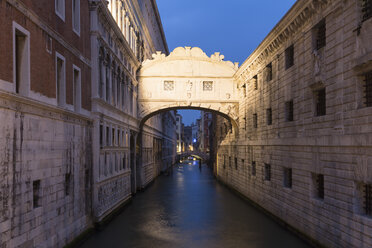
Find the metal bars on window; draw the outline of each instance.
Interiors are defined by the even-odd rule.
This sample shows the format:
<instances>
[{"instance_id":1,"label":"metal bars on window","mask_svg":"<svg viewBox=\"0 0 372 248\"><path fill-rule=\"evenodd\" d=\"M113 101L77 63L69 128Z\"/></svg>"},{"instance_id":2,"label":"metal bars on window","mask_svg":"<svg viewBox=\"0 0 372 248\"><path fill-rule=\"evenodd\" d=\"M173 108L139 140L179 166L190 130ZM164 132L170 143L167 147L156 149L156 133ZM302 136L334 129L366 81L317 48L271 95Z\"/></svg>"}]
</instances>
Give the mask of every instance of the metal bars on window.
<instances>
[{"instance_id":1,"label":"metal bars on window","mask_svg":"<svg viewBox=\"0 0 372 248\"><path fill-rule=\"evenodd\" d=\"M322 48L326 45L326 25L325 20L323 20L317 25L316 30L316 50L318 50Z\"/></svg>"},{"instance_id":2,"label":"metal bars on window","mask_svg":"<svg viewBox=\"0 0 372 248\"><path fill-rule=\"evenodd\" d=\"M254 114L253 115L253 127L256 128L258 127L258 118L256 113Z\"/></svg>"},{"instance_id":3,"label":"metal bars on window","mask_svg":"<svg viewBox=\"0 0 372 248\"><path fill-rule=\"evenodd\" d=\"M267 82L271 81L273 77L272 64L273 63L269 63L266 67L266 80Z\"/></svg>"},{"instance_id":4,"label":"metal bars on window","mask_svg":"<svg viewBox=\"0 0 372 248\"><path fill-rule=\"evenodd\" d=\"M294 46L292 45L286 49L285 52L285 68L287 69L293 66L294 64Z\"/></svg>"},{"instance_id":5,"label":"metal bars on window","mask_svg":"<svg viewBox=\"0 0 372 248\"><path fill-rule=\"evenodd\" d=\"M369 71L371 72L366 73L364 77L365 77L364 82L364 93L365 103L366 107L371 107L372 105L372 71Z\"/></svg>"},{"instance_id":6,"label":"metal bars on window","mask_svg":"<svg viewBox=\"0 0 372 248\"><path fill-rule=\"evenodd\" d=\"M365 185L364 186L364 206L365 214L371 216L372 216L372 184L367 184Z\"/></svg>"},{"instance_id":7,"label":"metal bars on window","mask_svg":"<svg viewBox=\"0 0 372 248\"><path fill-rule=\"evenodd\" d=\"M324 175L320 174L317 174L315 179L316 183L316 193L318 198L323 199L324 199Z\"/></svg>"},{"instance_id":8,"label":"metal bars on window","mask_svg":"<svg viewBox=\"0 0 372 248\"><path fill-rule=\"evenodd\" d=\"M269 108L266 110L267 120L267 125L272 125L272 110L273 109Z\"/></svg>"},{"instance_id":9,"label":"metal bars on window","mask_svg":"<svg viewBox=\"0 0 372 248\"><path fill-rule=\"evenodd\" d=\"M265 162L265 172L264 176L265 174L265 179L266 181L270 181L271 179L271 166L270 164L266 164Z\"/></svg>"},{"instance_id":10,"label":"metal bars on window","mask_svg":"<svg viewBox=\"0 0 372 248\"><path fill-rule=\"evenodd\" d=\"M326 115L326 93L325 88L323 88L316 91L316 116L321 116Z\"/></svg>"},{"instance_id":11,"label":"metal bars on window","mask_svg":"<svg viewBox=\"0 0 372 248\"><path fill-rule=\"evenodd\" d=\"M254 176L256 175L256 163L257 162L253 161L252 162L251 174Z\"/></svg>"},{"instance_id":12,"label":"metal bars on window","mask_svg":"<svg viewBox=\"0 0 372 248\"><path fill-rule=\"evenodd\" d=\"M292 100L285 102L285 107L286 121L293 121L294 117L293 119L293 100Z\"/></svg>"},{"instance_id":13,"label":"metal bars on window","mask_svg":"<svg viewBox=\"0 0 372 248\"><path fill-rule=\"evenodd\" d=\"M284 186L288 188L292 188L292 169L290 168L284 168Z\"/></svg>"},{"instance_id":14,"label":"metal bars on window","mask_svg":"<svg viewBox=\"0 0 372 248\"><path fill-rule=\"evenodd\" d=\"M362 21L366 21L368 19L372 17L372 0L362 0Z\"/></svg>"}]
</instances>

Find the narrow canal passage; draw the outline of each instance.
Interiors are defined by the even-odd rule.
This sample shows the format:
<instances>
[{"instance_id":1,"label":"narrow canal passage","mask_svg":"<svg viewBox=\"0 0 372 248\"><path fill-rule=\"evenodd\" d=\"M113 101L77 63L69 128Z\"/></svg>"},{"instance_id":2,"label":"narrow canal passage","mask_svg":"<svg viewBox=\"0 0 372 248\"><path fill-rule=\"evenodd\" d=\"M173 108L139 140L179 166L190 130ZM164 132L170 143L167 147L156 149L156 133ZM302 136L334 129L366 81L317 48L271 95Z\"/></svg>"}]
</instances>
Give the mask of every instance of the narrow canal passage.
<instances>
[{"instance_id":1,"label":"narrow canal passage","mask_svg":"<svg viewBox=\"0 0 372 248\"><path fill-rule=\"evenodd\" d=\"M203 165L200 171L197 162L187 160L174 167L172 175L166 176L161 176L143 193L137 194L132 203L127 206L124 211L105 227L102 231L98 231L81 246L86 248L101 247L124 247L147 248L162 247L183 247L187 248L202 247L230 248L251 247L309 247L308 245L259 211L218 183L214 178L210 169Z\"/></svg>"}]
</instances>

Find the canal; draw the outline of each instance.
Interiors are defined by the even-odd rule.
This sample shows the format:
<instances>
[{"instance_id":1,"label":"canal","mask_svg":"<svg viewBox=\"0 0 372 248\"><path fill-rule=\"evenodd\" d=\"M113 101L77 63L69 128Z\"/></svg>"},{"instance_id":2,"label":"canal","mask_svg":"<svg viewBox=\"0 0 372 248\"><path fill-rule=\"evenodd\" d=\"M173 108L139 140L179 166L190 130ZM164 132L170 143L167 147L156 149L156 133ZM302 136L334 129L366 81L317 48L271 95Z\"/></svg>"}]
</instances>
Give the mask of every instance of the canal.
<instances>
[{"instance_id":1,"label":"canal","mask_svg":"<svg viewBox=\"0 0 372 248\"><path fill-rule=\"evenodd\" d=\"M131 203L124 208L123 212L116 217L100 231L96 231L81 247L87 248L102 247L131 247L135 248L174 247L183 247L187 248L196 247L236 248L245 247L310 247L296 236L253 207L216 181L213 176L212 171L204 165L200 169L196 161L187 160L175 167L170 175L160 177L145 191L136 195Z\"/></svg>"}]
</instances>

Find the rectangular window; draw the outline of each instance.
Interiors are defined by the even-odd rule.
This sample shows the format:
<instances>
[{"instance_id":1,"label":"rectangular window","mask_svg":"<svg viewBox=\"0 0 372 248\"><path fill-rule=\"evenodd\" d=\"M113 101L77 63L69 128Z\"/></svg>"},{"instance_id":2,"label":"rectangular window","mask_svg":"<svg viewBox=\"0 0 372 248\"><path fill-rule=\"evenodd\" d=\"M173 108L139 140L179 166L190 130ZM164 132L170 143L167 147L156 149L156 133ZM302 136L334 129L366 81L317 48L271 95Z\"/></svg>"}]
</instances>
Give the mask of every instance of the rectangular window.
<instances>
[{"instance_id":1,"label":"rectangular window","mask_svg":"<svg viewBox=\"0 0 372 248\"><path fill-rule=\"evenodd\" d=\"M258 118L256 113L254 114L253 115L253 127L256 128L258 127Z\"/></svg>"},{"instance_id":2,"label":"rectangular window","mask_svg":"<svg viewBox=\"0 0 372 248\"><path fill-rule=\"evenodd\" d=\"M258 90L258 78L256 74L253 78L253 82L254 90Z\"/></svg>"},{"instance_id":3,"label":"rectangular window","mask_svg":"<svg viewBox=\"0 0 372 248\"><path fill-rule=\"evenodd\" d=\"M372 216L372 184L364 184L363 187L363 206L364 214L369 215L367 216Z\"/></svg>"},{"instance_id":4,"label":"rectangular window","mask_svg":"<svg viewBox=\"0 0 372 248\"><path fill-rule=\"evenodd\" d=\"M116 145L115 134L115 130L116 129L112 128L112 133L111 131L112 136L112 140L111 143L112 141L112 146L115 146Z\"/></svg>"},{"instance_id":5,"label":"rectangular window","mask_svg":"<svg viewBox=\"0 0 372 248\"><path fill-rule=\"evenodd\" d=\"M110 146L110 128L108 127L106 127L106 146Z\"/></svg>"},{"instance_id":6,"label":"rectangular window","mask_svg":"<svg viewBox=\"0 0 372 248\"><path fill-rule=\"evenodd\" d=\"M14 46L13 55L13 74L15 85L15 92L24 96L28 96L30 81L30 49L29 32L19 25L13 21L13 48Z\"/></svg>"},{"instance_id":7,"label":"rectangular window","mask_svg":"<svg viewBox=\"0 0 372 248\"><path fill-rule=\"evenodd\" d=\"M80 34L80 0L72 0L72 23L74 32L76 32L79 36Z\"/></svg>"},{"instance_id":8,"label":"rectangular window","mask_svg":"<svg viewBox=\"0 0 372 248\"><path fill-rule=\"evenodd\" d=\"M292 100L285 102L285 115L286 121L292 121L294 120L293 115L293 100Z\"/></svg>"},{"instance_id":9,"label":"rectangular window","mask_svg":"<svg viewBox=\"0 0 372 248\"><path fill-rule=\"evenodd\" d=\"M315 92L316 110L316 116L321 116L326 115L326 93L325 88L323 88L316 91Z\"/></svg>"},{"instance_id":10,"label":"rectangular window","mask_svg":"<svg viewBox=\"0 0 372 248\"><path fill-rule=\"evenodd\" d=\"M174 81L164 81L164 91L173 91L174 89Z\"/></svg>"},{"instance_id":11,"label":"rectangular window","mask_svg":"<svg viewBox=\"0 0 372 248\"><path fill-rule=\"evenodd\" d=\"M99 132L100 146L101 148L103 145L103 127L104 126L100 125Z\"/></svg>"},{"instance_id":12,"label":"rectangular window","mask_svg":"<svg viewBox=\"0 0 372 248\"><path fill-rule=\"evenodd\" d=\"M40 184L40 180L37 180L33 181L33 208L36 208L41 206L41 195Z\"/></svg>"},{"instance_id":13,"label":"rectangular window","mask_svg":"<svg viewBox=\"0 0 372 248\"><path fill-rule=\"evenodd\" d=\"M320 174L314 174L313 172L312 176L313 186L313 196L316 198L320 199L324 199L324 175Z\"/></svg>"},{"instance_id":14,"label":"rectangular window","mask_svg":"<svg viewBox=\"0 0 372 248\"><path fill-rule=\"evenodd\" d=\"M292 169L290 168L284 168L283 175L283 181L284 187L288 188L292 188Z\"/></svg>"},{"instance_id":15,"label":"rectangular window","mask_svg":"<svg viewBox=\"0 0 372 248\"><path fill-rule=\"evenodd\" d=\"M273 77L272 64L273 63L269 63L266 67L266 80L267 82L271 81Z\"/></svg>"},{"instance_id":16,"label":"rectangular window","mask_svg":"<svg viewBox=\"0 0 372 248\"><path fill-rule=\"evenodd\" d=\"M121 146L121 142L119 141L121 141L120 136L120 130L117 130L117 145L120 146Z\"/></svg>"},{"instance_id":17,"label":"rectangular window","mask_svg":"<svg viewBox=\"0 0 372 248\"><path fill-rule=\"evenodd\" d=\"M57 53L56 54L56 91L57 105L63 107L64 107L66 102L66 95L65 93L66 89L66 85L65 62L65 58Z\"/></svg>"},{"instance_id":18,"label":"rectangular window","mask_svg":"<svg viewBox=\"0 0 372 248\"><path fill-rule=\"evenodd\" d=\"M266 111L267 121L267 125L272 125L272 109L270 108L269 107Z\"/></svg>"},{"instance_id":19,"label":"rectangular window","mask_svg":"<svg viewBox=\"0 0 372 248\"><path fill-rule=\"evenodd\" d=\"M315 49L318 50L324 47L325 47L326 43L326 23L324 19L318 23L315 27L314 29L315 39Z\"/></svg>"},{"instance_id":20,"label":"rectangular window","mask_svg":"<svg viewBox=\"0 0 372 248\"><path fill-rule=\"evenodd\" d=\"M74 111L76 112L80 112L81 108L81 75L79 67L73 66L73 99Z\"/></svg>"},{"instance_id":21,"label":"rectangular window","mask_svg":"<svg viewBox=\"0 0 372 248\"><path fill-rule=\"evenodd\" d=\"M238 160L235 156L234 161L236 171L238 168Z\"/></svg>"},{"instance_id":22,"label":"rectangular window","mask_svg":"<svg viewBox=\"0 0 372 248\"><path fill-rule=\"evenodd\" d=\"M231 168L232 167L231 160L231 156L229 156L229 167Z\"/></svg>"},{"instance_id":23,"label":"rectangular window","mask_svg":"<svg viewBox=\"0 0 372 248\"><path fill-rule=\"evenodd\" d=\"M362 0L362 21L366 21L368 19L372 17L372 0Z\"/></svg>"},{"instance_id":24,"label":"rectangular window","mask_svg":"<svg viewBox=\"0 0 372 248\"><path fill-rule=\"evenodd\" d=\"M226 162L225 159L226 161L226 157L224 154L223 157L223 169L227 168L226 167Z\"/></svg>"},{"instance_id":25,"label":"rectangular window","mask_svg":"<svg viewBox=\"0 0 372 248\"><path fill-rule=\"evenodd\" d=\"M212 91L213 89L213 81L204 81L203 84L203 91Z\"/></svg>"},{"instance_id":26,"label":"rectangular window","mask_svg":"<svg viewBox=\"0 0 372 248\"><path fill-rule=\"evenodd\" d=\"M64 21L65 21L65 0L55 0L55 12L57 15L58 16Z\"/></svg>"},{"instance_id":27,"label":"rectangular window","mask_svg":"<svg viewBox=\"0 0 372 248\"><path fill-rule=\"evenodd\" d=\"M292 45L286 49L285 52L285 68L287 69L293 66L294 64L294 45Z\"/></svg>"},{"instance_id":28,"label":"rectangular window","mask_svg":"<svg viewBox=\"0 0 372 248\"><path fill-rule=\"evenodd\" d=\"M65 196L71 195L70 194L70 189L71 177L71 173L66 173L65 176Z\"/></svg>"},{"instance_id":29,"label":"rectangular window","mask_svg":"<svg viewBox=\"0 0 372 248\"><path fill-rule=\"evenodd\" d=\"M372 107L372 70L364 75L364 102L366 107Z\"/></svg>"},{"instance_id":30,"label":"rectangular window","mask_svg":"<svg viewBox=\"0 0 372 248\"><path fill-rule=\"evenodd\" d=\"M256 162L254 161L253 160L251 166L252 164L251 173L254 177L256 174Z\"/></svg>"},{"instance_id":31,"label":"rectangular window","mask_svg":"<svg viewBox=\"0 0 372 248\"><path fill-rule=\"evenodd\" d=\"M265 179L266 181L270 181L271 179L271 166L270 164L266 164L265 162L265 167L263 168L265 168L264 172L266 173L264 173Z\"/></svg>"}]
</instances>

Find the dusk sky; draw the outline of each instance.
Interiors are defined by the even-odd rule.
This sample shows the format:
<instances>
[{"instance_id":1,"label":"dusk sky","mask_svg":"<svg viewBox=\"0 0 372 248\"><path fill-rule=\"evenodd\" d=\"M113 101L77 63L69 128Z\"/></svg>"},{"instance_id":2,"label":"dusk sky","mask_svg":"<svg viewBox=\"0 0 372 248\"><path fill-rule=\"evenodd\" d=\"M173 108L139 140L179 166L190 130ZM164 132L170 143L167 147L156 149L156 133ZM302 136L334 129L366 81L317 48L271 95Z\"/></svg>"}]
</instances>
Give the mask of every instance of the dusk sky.
<instances>
[{"instance_id":1,"label":"dusk sky","mask_svg":"<svg viewBox=\"0 0 372 248\"><path fill-rule=\"evenodd\" d=\"M158 6L170 52L176 47L183 46L200 47L209 56L215 52L219 52L225 56L225 60L229 60L233 62L239 62L240 66L244 61L254 50L296 1L292 0L202 0L190 0L186 1L176 0L157 0ZM188 125L200 116L199 111L184 111L177 111L184 116L184 124Z\"/></svg>"}]
</instances>

